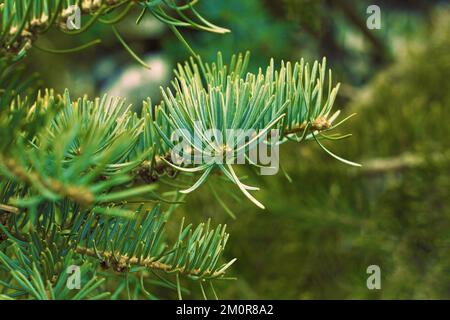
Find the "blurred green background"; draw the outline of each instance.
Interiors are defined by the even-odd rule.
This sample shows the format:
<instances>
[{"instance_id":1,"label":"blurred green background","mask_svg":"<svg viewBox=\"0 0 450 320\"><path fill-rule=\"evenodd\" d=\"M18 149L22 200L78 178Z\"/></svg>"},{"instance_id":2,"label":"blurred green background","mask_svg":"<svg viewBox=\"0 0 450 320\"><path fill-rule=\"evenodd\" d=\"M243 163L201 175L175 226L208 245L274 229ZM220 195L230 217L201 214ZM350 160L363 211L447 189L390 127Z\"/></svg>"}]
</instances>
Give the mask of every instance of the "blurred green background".
<instances>
[{"instance_id":1,"label":"blurred green background","mask_svg":"<svg viewBox=\"0 0 450 320\"><path fill-rule=\"evenodd\" d=\"M209 20L231 30L231 34L221 35L181 29L191 46L207 61L213 60L219 50L227 59L234 53L250 50L252 57L250 69L265 68L272 56L276 61L305 59L311 62L326 56L335 81L343 83L336 105L346 115L356 112L357 116L339 129L343 133L353 133L351 138L326 145L335 153L363 164L363 168L351 168L329 157L313 142L304 145L288 144L281 149L281 163L292 182L281 172L276 176L262 177L248 171L249 179L262 188L255 196L268 207L263 212L244 198L235 198L236 190L232 184L213 183L221 198L238 218L233 221L206 185L186 198L187 204L178 208L173 215L195 222L211 217L214 223L227 223L231 236L226 253L228 258L238 258L230 273L238 280L220 284L219 298L240 299L411 299L450 299L450 128L449 124L450 108L450 9L448 1L376 1L381 9L381 30L370 30L366 27L367 9L371 1L327 0L201 0L198 8ZM168 28L148 17L137 27L134 22L139 12L135 12L117 27L131 47L152 66L150 71L135 63L117 41L108 26L96 26L80 37L73 38L54 32L39 40L38 45L53 48L73 47L98 37L102 39L102 45L71 55L53 55L33 50L28 61L30 70L39 72L44 84L61 92L67 87L74 96L110 94L125 97L139 109L140 102L148 96L159 102L159 86L169 84L175 64L188 58L189 54ZM373 264L381 267L381 290L368 290L366 268ZM200 292L194 289L191 298L200 298Z\"/></svg>"}]
</instances>

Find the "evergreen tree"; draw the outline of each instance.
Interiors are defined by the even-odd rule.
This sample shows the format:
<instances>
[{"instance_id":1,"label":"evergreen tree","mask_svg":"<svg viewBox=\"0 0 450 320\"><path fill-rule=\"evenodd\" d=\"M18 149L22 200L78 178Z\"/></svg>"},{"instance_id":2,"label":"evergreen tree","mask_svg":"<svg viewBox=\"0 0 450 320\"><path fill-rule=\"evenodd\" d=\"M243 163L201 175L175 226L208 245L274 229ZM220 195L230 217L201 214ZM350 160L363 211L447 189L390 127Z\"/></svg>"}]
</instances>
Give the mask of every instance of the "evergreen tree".
<instances>
[{"instance_id":1,"label":"evergreen tree","mask_svg":"<svg viewBox=\"0 0 450 320\"><path fill-rule=\"evenodd\" d=\"M217 128L224 138L226 129L259 130L262 134L273 128L280 132L280 143L300 143L311 139L330 155L350 165L358 165L335 155L323 146L321 139L333 140L346 137L328 133L348 119L338 120L339 112L331 112L340 85L332 86L331 70L327 72L325 60L311 64L284 62L277 68L272 60L267 68L254 74L247 71L249 53L234 55L227 65L219 52L214 63L205 63L189 46L177 28L188 27L221 34L229 31L208 22L195 8L196 1L179 4L175 1L95 0L1 0L0 8L0 297L6 299L53 299L156 298L150 286L155 285L174 290L180 299L187 290L180 285L183 279L196 281L204 297L217 297L213 283L219 279L230 279L227 272L236 259L226 260L222 257L229 237L225 225L214 226L208 221L195 226L182 220L174 227L170 215L182 203L186 194L194 191L212 175L219 175L229 183L227 187L242 193L257 206L265 208L252 192L259 188L247 185L234 164L211 162L189 165L176 163L171 152L174 147L173 135L176 130L200 134L200 146L210 146L215 156L234 155L251 151L258 136L253 137L242 145L218 143L220 139L209 139L200 133ZM142 111L137 114L123 99L104 96L91 99L87 97L73 98L69 92L57 93L51 89L37 90L35 76L22 69L22 62L33 48L56 53L75 52L100 43L98 39L72 49L48 49L35 44L41 35L53 29L75 36L84 32L96 23L110 25L118 40L136 61L146 67L146 63L132 50L114 26L135 7L142 8L136 24L148 13L168 25L193 56L188 62L178 65L171 88L161 89L162 101L154 105L150 98L143 102ZM80 28L70 28L66 22L78 13L85 17ZM231 214L217 192L212 189L216 199ZM261 163L249 162L247 166L260 169ZM191 150L197 149L199 145L191 143Z\"/></svg>"}]
</instances>

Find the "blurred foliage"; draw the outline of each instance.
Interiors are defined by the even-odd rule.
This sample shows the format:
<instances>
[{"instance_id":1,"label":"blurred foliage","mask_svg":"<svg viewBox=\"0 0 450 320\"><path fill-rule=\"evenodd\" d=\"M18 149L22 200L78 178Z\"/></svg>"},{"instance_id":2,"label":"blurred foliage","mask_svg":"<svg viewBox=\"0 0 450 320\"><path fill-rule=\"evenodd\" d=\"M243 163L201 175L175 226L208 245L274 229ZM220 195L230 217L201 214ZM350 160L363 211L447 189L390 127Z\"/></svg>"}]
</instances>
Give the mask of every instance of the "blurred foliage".
<instances>
[{"instance_id":1,"label":"blurred foliage","mask_svg":"<svg viewBox=\"0 0 450 320\"><path fill-rule=\"evenodd\" d=\"M210 61L215 59L218 49L227 57L236 52L244 52L251 49L252 55L250 70L254 71L257 67L267 64L269 57L288 60L297 57L291 46L295 42L294 33L294 25L285 19L276 17L265 4L264 1L256 0L229 0L225 1L204 1L198 4L203 12L208 12L208 16L217 23L225 26L233 32L219 36L213 34L209 36L197 33L187 33L186 38L196 52L206 60ZM167 38L164 47L176 62L185 59L188 54L180 50L180 46Z\"/></svg>"}]
</instances>

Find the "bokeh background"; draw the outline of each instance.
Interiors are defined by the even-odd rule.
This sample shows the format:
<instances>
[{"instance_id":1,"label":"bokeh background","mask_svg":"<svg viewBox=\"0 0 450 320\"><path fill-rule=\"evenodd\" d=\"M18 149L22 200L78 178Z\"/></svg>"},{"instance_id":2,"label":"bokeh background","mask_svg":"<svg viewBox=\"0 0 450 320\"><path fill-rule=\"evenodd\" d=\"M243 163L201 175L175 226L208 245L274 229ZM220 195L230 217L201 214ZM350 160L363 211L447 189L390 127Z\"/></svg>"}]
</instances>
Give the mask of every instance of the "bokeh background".
<instances>
[{"instance_id":1,"label":"bokeh background","mask_svg":"<svg viewBox=\"0 0 450 320\"><path fill-rule=\"evenodd\" d=\"M226 254L228 258L238 258L230 273L238 279L221 283L218 291L220 298L239 299L450 299L450 293L450 116L450 6L448 1L415 0L411 1L289 0L201 0L197 8L208 20L232 30L230 34L220 35L182 29L183 34L195 51L208 61L214 60L218 50L229 60L231 54L250 50L252 56L250 69L265 68L272 57L277 61L305 59L311 62L326 56L335 81L343 83L336 105L345 114L358 113L339 130L354 135L349 139L328 144L329 148L341 156L363 164L362 168L352 168L329 157L313 142L304 145L288 144L281 149L281 162L284 172L266 178L243 170L262 190L255 195L268 207L264 212L242 197L232 184L223 184L218 180L188 196L186 202L173 213L176 218L185 216L191 223L211 218L215 224L227 223L231 235ZM153 67L150 71L137 64L116 40L110 28L99 24L83 35L71 38L56 31L37 41L40 46L55 48L73 47L97 38L102 38L102 45L75 54L55 55L33 50L28 61L30 70L41 73L42 83L60 92L69 87L73 96L110 94L125 97L138 111L142 100L149 96L156 102L160 100L159 87L169 85L175 64L189 58L189 53L166 26L149 17L136 27L135 22L138 12L134 12L117 27L130 46ZM367 7L371 4L380 5L382 24L380 31L366 28ZM366 268L373 264L381 267L381 290L368 290ZM199 290L192 290L191 298L200 298ZM233 220L226 211L232 211L238 218ZM220 201L213 195L212 184Z\"/></svg>"}]
</instances>

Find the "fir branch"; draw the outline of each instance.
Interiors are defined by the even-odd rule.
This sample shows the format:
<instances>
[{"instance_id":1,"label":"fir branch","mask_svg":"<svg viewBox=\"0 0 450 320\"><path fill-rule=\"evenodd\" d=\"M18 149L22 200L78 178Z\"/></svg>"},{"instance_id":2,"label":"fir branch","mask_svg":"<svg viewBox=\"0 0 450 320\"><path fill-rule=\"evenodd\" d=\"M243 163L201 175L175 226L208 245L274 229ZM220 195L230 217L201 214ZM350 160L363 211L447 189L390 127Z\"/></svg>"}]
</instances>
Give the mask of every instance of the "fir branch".
<instances>
[{"instance_id":1,"label":"fir branch","mask_svg":"<svg viewBox=\"0 0 450 320\"><path fill-rule=\"evenodd\" d=\"M211 279L221 277L234 261L233 260L224 265L218 264L220 258L228 240L228 235L225 231L226 226L219 226L215 229L210 229L210 222L200 224L194 230L192 224L185 227L183 221L178 236L174 244L171 248L161 242L165 224L159 206L155 206L151 212L137 212L134 219L101 217L92 224L94 216L84 217L78 217L76 221L85 221L81 224L76 222L71 230L71 234L82 234L76 240L77 245L76 252L100 259L102 265L118 272L126 271L132 266L140 266L169 273L178 273L189 276L194 279Z\"/></svg>"},{"instance_id":2,"label":"fir branch","mask_svg":"<svg viewBox=\"0 0 450 320\"><path fill-rule=\"evenodd\" d=\"M40 185L49 190L64 197L66 197L83 206L88 207L92 206L95 199L93 194L87 189L83 187L63 185L57 180L50 178L45 179L34 172L30 172L22 167L12 158L4 158L0 156L0 163L4 165L11 173L15 177L28 184L38 186Z\"/></svg>"},{"instance_id":3,"label":"fir branch","mask_svg":"<svg viewBox=\"0 0 450 320\"><path fill-rule=\"evenodd\" d=\"M36 5L34 0L21 0L17 1L3 0L0 4L0 56L7 57L13 60L21 59L33 45L40 35L48 31L51 27L56 26L62 31L69 34L79 34L85 31L92 25L97 22L110 25L116 24L124 18L133 6L144 8L143 14L149 12L163 23L195 28L206 31L220 33L230 32L229 30L215 26L199 15L192 4L187 7L164 1L160 5L144 0L76 0L71 2L59 0L57 2L50 0L42 0ZM81 15L90 15L91 19L79 30L67 30L66 21L74 12L74 6L78 7ZM191 10L193 15L197 17L199 23L187 17L182 11ZM114 19L101 18L119 10L125 7ZM171 17L164 9L164 5L177 14Z\"/></svg>"},{"instance_id":4,"label":"fir branch","mask_svg":"<svg viewBox=\"0 0 450 320\"><path fill-rule=\"evenodd\" d=\"M332 88L330 70L327 89L325 60L321 63L315 62L312 67L303 61L295 64L283 63L277 71L272 60L265 73L261 71L256 75L246 71L249 55L233 56L229 65L224 64L219 53L217 62L210 65L193 59L184 65L178 67L172 89L163 90L163 102L154 107L149 100L145 101L140 115L130 112L131 106L127 106L122 99L96 98L93 102L86 98L72 101L68 92L61 96L56 96L51 92L47 92L30 107L17 101L18 116L7 116L2 125L6 136L7 154L0 158L7 173L32 186L48 199L57 199L56 195L69 198L86 207L92 206L105 196L100 193L128 182L153 184L163 175L175 176L177 172L203 172L201 178L190 188L181 192L191 192L207 179L211 172L220 172L239 187L244 194L258 206L263 207L248 191L256 188L242 184L230 165L221 165L214 162L186 167L180 167L172 161L172 135L175 130L183 129L189 132L206 132L220 124L224 142L228 142L225 129L257 129L264 133L271 129L278 129L281 133L281 143L292 141L316 140L320 147L337 159L349 164L354 164L335 155L318 142L322 138L334 140L347 136L329 136L324 133L338 127L352 116L335 123L339 115L339 111L331 113L339 85ZM31 126L42 121L50 121L49 129L33 133L25 142L22 136L24 131L10 131L12 121L21 121L19 117L25 117ZM236 156L249 151L252 145L250 140L241 147L236 139L231 145L215 145L216 149ZM202 146L214 144L200 136ZM191 150L199 149L197 145L191 144ZM21 165L11 158L21 159ZM257 162L249 165L258 166Z\"/></svg>"},{"instance_id":5,"label":"fir branch","mask_svg":"<svg viewBox=\"0 0 450 320\"><path fill-rule=\"evenodd\" d=\"M335 128L349 118L333 125L340 111L330 114L340 85L332 87L331 70L326 80L326 59L320 63L316 62L311 66L303 61L294 64L281 62L281 69L276 69L272 59L264 74L261 69L257 75L246 71L250 54L233 56L229 65L225 65L219 52L216 63L210 65L193 59L183 65L179 64L176 73L176 78L172 83L173 90L169 88L162 91L163 101L155 110L155 120L156 128L166 145L166 153L173 147L171 140L171 132L178 130L194 133L200 137L199 142L190 139L189 146L197 158L211 158L209 148L200 148L207 145L215 151L215 156L223 157L225 154L234 157L248 152L258 137L254 137L243 145L238 144L244 138L242 134L237 140L229 140L225 129L260 130L260 134L271 129L278 129L281 133L281 142L292 141L316 140L321 148L337 159L348 164L356 164L341 158L328 151L316 138L318 134ZM204 172L191 188L181 191L188 193L198 188L215 168L219 170L241 189L246 196L259 207L265 207L247 191L258 189L242 184L229 163L223 165L213 162L207 163L198 163L187 168L171 165L178 170L189 172ZM220 139L216 138L214 143L201 134L216 129L220 130Z\"/></svg>"},{"instance_id":6,"label":"fir branch","mask_svg":"<svg viewBox=\"0 0 450 320\"><path fill-rule=\"evenodd\" d=\"M60 287L67 277L65 270L66 266L74 265L79 257L90 257L82 260L95 276L91 279L87 279L84 283L98 283L94 273L98 265L103 269L112 268L116 273L133 272L134 267L140 267L139 271L161 271L168 275L176 273L194 280L207 280L222 279L235 259L221 265L220 261L229 236L225 231L225 226L219 226L214 229L210 229L210 222L198 225L195 229L192 225L185 226L182 221L179 233L172 247L167 246L164 241L165 221L159 206L155 206L150 212L145 212L141 209L137 210L131 218L104 216L88 211L80 212L64 217L60 223L53 222L50 227L37 224L28 234L15 229L15 222L0 225L0 231L4 232L14 255L9 257L0 250L0 267L15 272L14 277L20 286L37 299L44 299L55 297L61 299L68 293ZM48 285L45 290L36 287L34 283L25 281L24 279L34 279ZM104 290L96 294L105 294Z\"/></svg>"},{"instance_id":7,"label":"fir branch","mask_svg":"<svg viewBox=\"0 0 450 320\"><path fill-rule=\"evenodd\" d=\"M267 68L255 74L247 71L249 54L233 56L229 64L225 64L220 53L213 64L205 63L196 55L183 65L178 65L171 88L161 89L163 100L154 106L148 98L143 104L142 112L139 116L121 99L103 97L90 100L86 97L72 100L68 91L56 96L51 89L31 100L24 95L27 85L15 71L15 63L23 58L39 37L53 27L69 35L82 34L97 22L114 26L135 7L143 8L137 23L148 13L169 26L189 49L177 27L188 27L210 32L224 33L229 31L209 22L194 9L195 1L181 5L172 0L157 1L137 0L74 0L66 1L0 0L0 135L2 139L0 150L0 273L10 273L11 279L7 282L0 281L1 298L70 299L106 298L111 294L105 285L107 280L96 275L99 268L112 268L130 295L128 274L145 270L152 272L161 271L167 275L176 274L176 285L172 285L181 299L180 275L198 281L205 296L202 280L223 279L235 259L222 263L223 255L229 237L225 224L212 228L210 222L184 226L184 219L170 247L165 234L166 220L174 206L163 214L159 203L167 201L154 192L165 174L173 178L184 171L189 178L201 174L192 187L182 190L182 184L172 184L175 204L179 193L188 193L196 189L214 172L233 183L256 205L265 208L250 192L259 189L244 184L231 164L209 163L180 165L172 159L173 135L179 129L197 133L211 129L221 129L220 134L226 135L226 129L261 130L243 145L213 142L201 135L201 144L212 146L218 155L245 153L267 130L276 129L282 134L280 142L314 140L327 153L347 164L355 164L333 154L320 143L321 139L335 140L346 136L326 135L327 131L335 129L349 118L336 122L340 111L331 113L339 87L332 84L331 71L326 71L326 60L309 65L302 60L296 63L282 62L278 69L272 59ZM84 287L78 293L72 293L66 288L67 266L79 265L82 269ZM77 5L89 20L78 30L66 30L66 20L74 13L72 5ZM145 210L143 205L137 209L132 202L156 202L152 210ZM119 34L115 32L119 40L136 60L144 64L133 52ZM150 298L141 278L142 293ZM51 50L55 52L73 52L73 49ZM248 166L261 167L258 162L250 162ZM95 41L75 49L83 49ZM271 144L273 140L267 139L264 143ZM198 146L191 144L192 152Z\"/></svg>"},{"instance_id":8,"label":"fir branch","mask_svg":"<svg viewBox=\"0 0 450 320\"><path fill-rule=\"evenodd\" d=\"M115 272L122 272L132 266L140 266L157 271L163 271L169 273L177 273L192 276L202 276L210 278L217 278L224 275L225 271L217 271L213 272L211 271L203 272L199 269L188 269L184 267L180 267L178 268L168 264L162 263L158 261L153 261L153 258L140 259L137 257L131 257L118 255L108 251L100 252L95 252L95 250L82 247L77 247L74 251L82 255L86 255L101 260L102 265L111 267Z\"/></svg>"}]
</instances>

